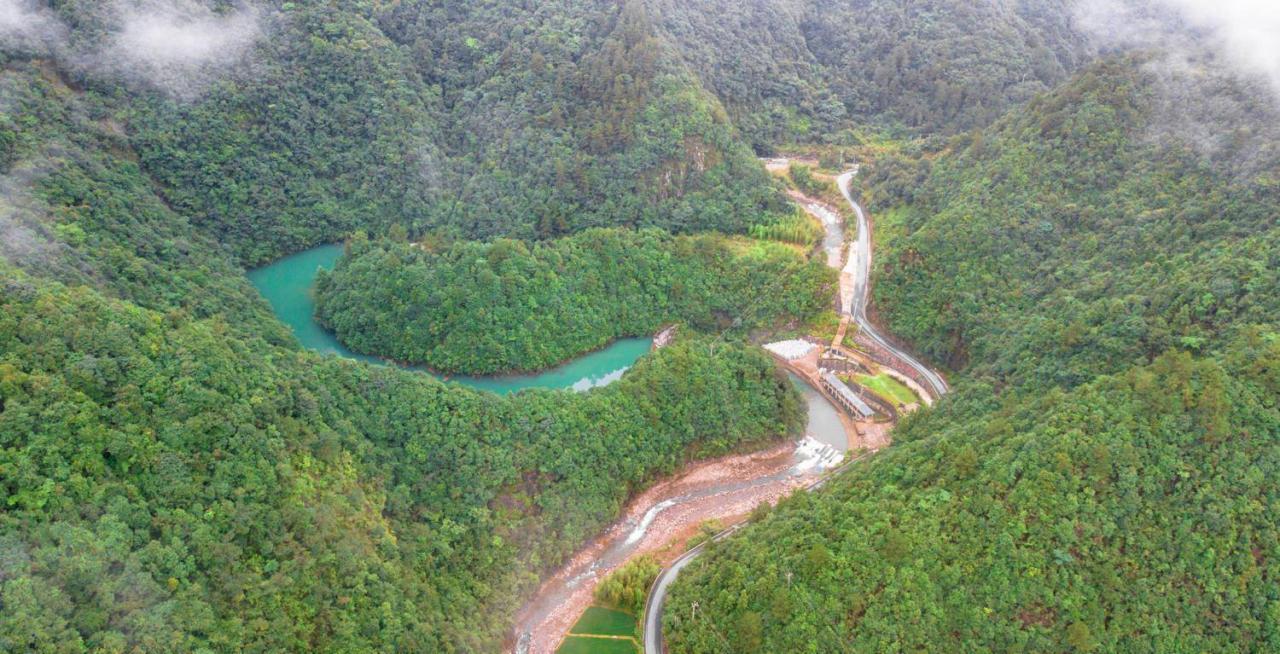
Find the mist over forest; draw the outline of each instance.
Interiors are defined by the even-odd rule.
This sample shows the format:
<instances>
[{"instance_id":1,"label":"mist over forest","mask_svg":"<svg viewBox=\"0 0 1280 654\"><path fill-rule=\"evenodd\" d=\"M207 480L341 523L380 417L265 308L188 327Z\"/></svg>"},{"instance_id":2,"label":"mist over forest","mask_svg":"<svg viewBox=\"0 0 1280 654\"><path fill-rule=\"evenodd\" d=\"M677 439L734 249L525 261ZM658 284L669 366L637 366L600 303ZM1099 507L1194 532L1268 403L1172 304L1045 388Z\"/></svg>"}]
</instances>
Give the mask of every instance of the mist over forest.
<instances>
[{"instance_id":1,"label":"mist over forest","mask_svg":"<svg viewBox=\"0 0 1280 654\"><path fill-rule=\"evenodd\" d=\"M809 342L824 362L840 352L866 369L847 380L885 407L882 449L853 452L820 489L782 493L735 513L743 528L706 546L671 585L657 624L668 652L1038 651L1249 652L1279 650L1280 264L1280 4L1263 0L544 0L0 0L0 652L557 651L520 632L540 589L653 496L701 465L787 449L806 436L808 401L764 344ZM496 395L453 380L547 371L663 330L670 339L583 392L546 387ZM608 578L588 601L630 617L622 646L641 648L646 583L720 522L677 529L686 538ZM334 344L325 353L299 336L249 273L328 246L337 263L296 290L305 322ZM842 301L863 208L870 214L869 320L887 336L878 348ZM911 356L946 379L945 396L918 396L886 349Z\"/></svg>"}]
</instances>

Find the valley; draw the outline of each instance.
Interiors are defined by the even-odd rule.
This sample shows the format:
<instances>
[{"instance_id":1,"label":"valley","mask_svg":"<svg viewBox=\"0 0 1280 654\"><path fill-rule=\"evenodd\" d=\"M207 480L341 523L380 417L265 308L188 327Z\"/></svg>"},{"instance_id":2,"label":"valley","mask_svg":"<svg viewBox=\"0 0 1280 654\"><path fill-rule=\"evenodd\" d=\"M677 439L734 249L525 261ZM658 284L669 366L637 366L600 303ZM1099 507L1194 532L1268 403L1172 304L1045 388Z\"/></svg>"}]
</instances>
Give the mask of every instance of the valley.
<instances>
[{"instance_id":1,"label":"valley","mask_svg":"<svg viewBox=\"0 0 1280 654\"><path fill-rule=\"evenodd\" d=\"M45 654L375 652L450 654L765 654L797 652L1280 652L1280 221L1280 9L1252 0L542 0L0 0L0 651Z\"/></svg>"}]
</instances>

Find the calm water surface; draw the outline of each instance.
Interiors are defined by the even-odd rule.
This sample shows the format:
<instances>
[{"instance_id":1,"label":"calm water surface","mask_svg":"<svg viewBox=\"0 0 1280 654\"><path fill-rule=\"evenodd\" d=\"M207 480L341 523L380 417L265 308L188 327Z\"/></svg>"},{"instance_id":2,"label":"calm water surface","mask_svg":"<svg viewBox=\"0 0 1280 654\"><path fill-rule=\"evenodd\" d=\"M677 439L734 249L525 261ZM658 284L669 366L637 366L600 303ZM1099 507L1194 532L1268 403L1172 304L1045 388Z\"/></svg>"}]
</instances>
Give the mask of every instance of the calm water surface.
<instances>
[{"instance_id":1,"label":"calm water surface","mask_svg":"<svg viewBox=\"0 0 1280 654\"><path fill-rule=\"evenodd\" d=\"M318 269L332 270L343 251L343 245L333 244L317 247L286 257L266 266L250 271L248 276L253 284L270 304L278 319L290 327L303 346L314 351L385 365L384 360L350 351L342 345L333 334L320 326L314 319L315 304L313 290L314 280ZM449 381L476 388L504 394L528 388L540 388L585 390L610 383L621 377L622 373L650 349L652 339L635 338L616 341L604 349L582 356L561 366L535 374L486 377L450 376Z\"/></svg>"}]
</instances>

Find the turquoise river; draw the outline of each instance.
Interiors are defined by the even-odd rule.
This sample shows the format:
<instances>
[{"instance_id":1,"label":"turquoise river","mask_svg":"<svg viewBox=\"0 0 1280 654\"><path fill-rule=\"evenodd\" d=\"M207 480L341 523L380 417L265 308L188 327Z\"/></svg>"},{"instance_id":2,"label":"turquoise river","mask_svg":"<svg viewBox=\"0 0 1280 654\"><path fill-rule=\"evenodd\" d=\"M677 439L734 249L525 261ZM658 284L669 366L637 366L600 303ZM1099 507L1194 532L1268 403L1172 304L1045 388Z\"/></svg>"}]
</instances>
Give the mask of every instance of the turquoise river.
<instances>
[{"instance_id":1,"label":"turquoise river","mask_svg":"<svg viewBox=\"0 0 1280 654\"><path fill-rule=\"evenodd\" d=\"M314 280L319 269L331 270L343 251L341 244L320 246L300 252L249 272L250 280L271 306L277 317L291 328L302 346L312 350L379 364L386 364L382 359L352 352L315 321L313 289ZM601 350L581 356L561 366L535 374L486 377L450 376L449 381L480 389L504 394L530 388L585 390L613 382L641 356L650 350L652 339L634 338L618 340Z\"/></svg>"}]
</instances>

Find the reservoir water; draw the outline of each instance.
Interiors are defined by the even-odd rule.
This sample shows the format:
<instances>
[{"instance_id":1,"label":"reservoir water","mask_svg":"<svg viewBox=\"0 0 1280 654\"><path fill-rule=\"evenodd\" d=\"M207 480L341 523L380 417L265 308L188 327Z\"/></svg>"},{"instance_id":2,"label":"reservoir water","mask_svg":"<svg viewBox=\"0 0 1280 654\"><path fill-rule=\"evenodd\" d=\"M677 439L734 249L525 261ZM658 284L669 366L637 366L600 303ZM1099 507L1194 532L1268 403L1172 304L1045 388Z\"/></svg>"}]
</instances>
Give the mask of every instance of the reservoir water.
<instances>
[{"instance_id":1,"label":"reservoir water","mask_svg":"<svg viewBox=\"0 0 1280 654\"><path fill-rule=\"evenodd\" d=\"M290 327L303 347L316 351L383 365L387 363L381 359L352 352L341 344L333 334L322 327L315 320L314 280L319 269L331 270L344 250L341 244L330 244L305 250L249 272L249 279L271 306L277 318ZM581 356L561 366L534 374L485 377L453 376L448 381L501 394L532 388L584 390L614 382L641 356L650 350L652 339L632 338L615 341L604 349Z\"/></svg>"},{"instance_id":2,"label":"reservoir water","mask_svg":"<svg viewBox=\"0 0 1280 654\"><path fill-rule=\"evenodd\" d=\"M794 373L787 373L805 398L808 409L808 419L806 429L806 435L842 454L849 449L848 442L849 437L840 418L838 410L818 391Z\"/></svg>"}]
</instances>

